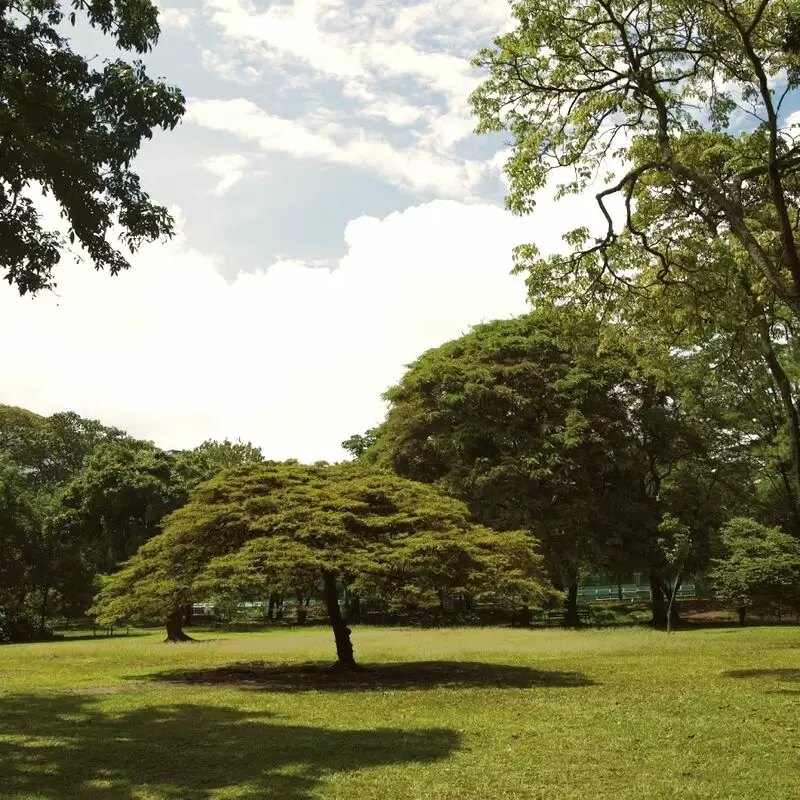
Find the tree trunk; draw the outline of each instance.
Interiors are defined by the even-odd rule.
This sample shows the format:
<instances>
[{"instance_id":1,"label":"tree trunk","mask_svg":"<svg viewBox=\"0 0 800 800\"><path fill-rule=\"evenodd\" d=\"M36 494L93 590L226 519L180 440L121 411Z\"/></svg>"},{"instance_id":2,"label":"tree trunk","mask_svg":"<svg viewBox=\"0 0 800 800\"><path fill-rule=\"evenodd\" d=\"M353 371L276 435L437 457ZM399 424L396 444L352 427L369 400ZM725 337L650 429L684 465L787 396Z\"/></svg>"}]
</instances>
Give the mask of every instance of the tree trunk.
<instances>
[{"instance_id":1,"label":"tree trunk","mask_svg":"<svg viewBox=\"0 0 800 800\"><path fill-rule=\"evenodd\" d=\"M676 596L681 584L681 575L679 571L672 586L668 586L669 598L669 602L667 612L667 633L671 633L676 624L680 622L675 603Z\"/></svg>"},{"instance_id":2,"label":"tree trunk","mask_svg":"<svg viewBox=\"0 0 800 800\"><path fill-rule=\"evenodd\" d=\"M776 385L780 396L785 416L786 430L788 436L790 456L789 471L789 484L792 490L792 498L796 516L800 507L800 415L796 406L792 384L777 356L772 343L769 325L762 309L758 307L758 316L757 320L760 344L765 361Z\"/></svg>"},{"instance_id":3,"label":"tree trunk","mask_svg":"<svg viewBox=\"0 0 800 800\"><path fill-rule=\"evenodd\" d=\"M183 625L188 627L192 625L193 613L193 609L191 604L185 605L182 610L183 616Z\"/></svg>"},{"instance_id":4,"label":"tree trunk","mask_svg":"<svg viewBox=\"0 0 800 800\"><path fill-rule=\"evenodd\" d=\"M275 599L275 594L271 594L268 601L267 618L268 622L272 623L274 619Z\"/></svg>"},{"instance_id":5,"label":"tree trunk","mask_svg":"<svg viewBox=\"0 0 800 800\"><path fill-rule=\"evenodd\" d=\"M179 608L172 613L167 619L166 624L167 635L164 641L176 643L182 642L195 641L184 632L182 627L183 621L183 611Z\"/></svg>"},{"instance_id":6,"label":"tree trunk","mask_svg":"<svg viewBox=\"0 0 800 800\"><path fill-rule=\"evenodd\" d=\"M45 586L42 591L42 600L40 608L39 633L41 638L45 638L46 625L48 613L49 597L50 590L48 586Z\"/></svg>"},{"instance_id":7,"label":"tree trunk","mask_svg":"<svg viewBox=\"0 0 800 800\"><path fill-rule=\"evenodd\" d=\"M568 589L564 607L564 627L573 628L577 628L581 625L578 615L577 603L578 583L570 583Z\"/></svg>"},{"instance_id":8,"label":"tree trunk","mask_svg":"<svg viewBox=\"0 0 800 800\"><path fill-rule=\"evenodd\" d=\"M353 647L351 641L351 632L341 614L335 573L326 570L323 574L326 607L331 626L334 633L337 655L336 668L347 671L358 669L354 656Z\"/></svg>"},{"instance_id":9,"label":"tree trunk","mask_svg":"<svg viewBox=\"0 0 800 800\"><path fill-rule=\"evenodd\" d=\"M739 626L745 626L746 612L747 611L746 607L738 607L738 612Z\"/></svg>"},{"instance_id":10,"label":"tree trunk","mask_svg":"<svg viewBox=\"0 0 800 800\"><path fill-rule=\"evenodd\" d=\"M664 596L662 581L655 570L651 570L649 576L652 604L652 622L655 628L667 628L667 607L666 600Z\"/></svg>"}]
</instances>

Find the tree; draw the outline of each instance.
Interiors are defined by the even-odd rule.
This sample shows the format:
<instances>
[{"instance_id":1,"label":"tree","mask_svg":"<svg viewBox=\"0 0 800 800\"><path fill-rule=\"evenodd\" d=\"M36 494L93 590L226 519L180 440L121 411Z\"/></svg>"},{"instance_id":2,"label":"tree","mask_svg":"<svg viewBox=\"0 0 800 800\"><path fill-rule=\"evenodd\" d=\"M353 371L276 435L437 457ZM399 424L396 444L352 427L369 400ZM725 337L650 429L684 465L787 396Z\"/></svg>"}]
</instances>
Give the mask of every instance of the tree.
<instances>
[{"instance_id":1,"label":"tree","mask_svg":"<svg viewBox=\"0 0 800 800\"><path fill-rule=\"evenodd\" d=\"M233 442L226 439L221 442L214 440L207 440L192 450L176 452L174 472L177 480L181 481L187 491L213 477L222 470L235 466L262 463L264 459L261 449L249 442L245 443L240 440Z\"/></svg>"},{"instance_id":2,"label":"tree","mask_svg":"<svg viewBox=\"0 0 800 800\"><path fill-rule=\"evenodd\" d=\"M235 597L264 596L316 583L321 585L337 651L337 665L344 670L356 667L349 628L339 606L339 588L345 575L353 576L353 586L360 592L371 592L390 602L414 606L439 605L441 591L465 591L505 602L541 602L550 591L542 576L533 538L521 531L498 534L476 524L463 504L430 487L383 472L349 464L315 467L288 464L241 467L229 470L195 489L187 505L170 515L162 534L144 545L119 573L106 579L94 606L100 620L108 623L123 618L155 618L167 622L169 640L183 640L176 610L191 600L214 596Z\"/></svg>"},{"instance_id":3,"label":"tree","mask_svg":"<svg viewBox=\"0 0 800 800\"><path fill-rule=\"evenodd\" d=\"M30 602L34 580L33 573L41 565L37 539L40 524L30 492L26 489L24 476L17 466L0 452L0 643L22 641L32 638L34 631L34 622Z\"/></svg>"},{"instance_id":4,"label":"tree","mask_svg":"<svg viewBox=\"0 0 800 800\"><path fill-rule=\"evenodd\" d=\"M356 434L341 443L342 448L351 454L354 460L358 460L367 453L370 448L375 444L376 440L377 429L372 428L367 430L364 434Z\"/></svg>"},{"instance_id":5,"label":"tree","mask_svg":"<svg viewBox=\"0 0 800 800\"><path fill-rule=\"evenodd\" d=\"M183 504L187 496L182 486L175 481L173 474L174 458L149 443L127 438L123 441L99 445L86 461L83 470L62 490L58 506L59 514L53 525L73 532L73 541L80 542L94 571L110 569L133 554L139 546L159 531L161 522L166 514Z\"/></svg>"},{"instance_id":6,"label":"tree","mask_svg":"<svg viewBox=\"0 0 800 800\"><path fill-rule=\"evenodd\" d=\"M780 351L800 312L800 252L796 236L800 145L788 123L785 104L800 79L800 57L796 48L797 12L792 3L710 0L701 4L671 0L656 6L646 2L521 0L513 5L518 25L475 60L489 75L472 97L480 131L509 130L513 136L508 206L517 213L528 213L535 207L535 195L562 166L572 177L560 187L561 195L585 190L605 167L616 172L596 195L604 227L598 238L581 226L566 237L571 253L541 259L533 245L517 249L517 266L529 270L532 293L554 299L600 294L607 298L635 297L639 308L659 309L662 324L671 317L684 343L688 336L756 337L781 404L789 452L787 473L796 515L800 514L800 417L797 393Z\"/></svg>"},{"instance_id":7,"label":"tree","mask_svg":"<svg viewBox=\"0 0 800 800\"><path fill-rule=\"evenodd\" d=\"M130 166L144 139L151 138L155 128L174 129L184 112L184 99L180 91L148 76L141 61L108 60L97 70L86 59L73 52L63 30L81 14L94 27L111 36L118 49L139 54L150 52L159 35L157 7L148 0L112 0L88 3L74 1L68 13L57 0L0 0L0 243L0 265L6 280L23 294L36 292L53 286L53 272L67 243L79 242L95 267L116 274L129 266L125 256L108 241L107 234L118 224L124 245L133 253L141 243L171 235L173 222L166 209L153 203ZM37 187L56 199L69 226L66 237L53 230L46 230L30 194Z\"/></svg>"},{"instance_id":8,"label":"tree","mask_svg":"<svg viewBox=\"0 0 800 800\"><path fill-rule=\"evenodd\" d=\"M662 520L659 526L659 530L663 535L658 541L659 547L663 554L668 567L668 604L666 616L666 630L669 634L672 630L674 605L684 572L692 551L692 538L690 529L674 517L668 514Z\"/></svg>"},{"instance_id":9,"label":"tree","mask_svg":"<svg viewBox=\"0 0 800 800\"><path fill-rule=\"evenodd\" d=\"M580 569L589 565L628 570L632 563L646 564L657 523L655 500L646 490L642 447L634 434L633 384L628 353L603 341L603 326L593 315L566 308L542 307L531 315L476 326L471 333L422 355L409 369L398 385L388 391L389 410L370 455L408 478L437 484L464 500L482 523L498 530L528 529L540 536L554 583L568 588L565 624L577 625L577 588Z\"/></svg>"},{"instance_id":10,"label":"tree","mask_svg":"<svg viewBox=\"0 0 800 800\"><path fill-rule=\"evenodd\" d=\"M37 491L53 492L54 488L67 482L76 476L83 466L85 460L100 443L119 441L125 437L124 431L103 425L98 421L84 418L73 412L58 412L48 417L44 417L22 408L0 405L0 451L22 468L28 484Z\"/></svg>"},{"instance_id":11,"label":"tree","mask_svg":"<svg viewBox=\"0 0 800 800\"><path fill-rule=\"evenodd\" d=\"M7 487L17 495L16 504L26 510L25 541L26 567L20 591L24 590L24 625L14 625L15 636L45 636L50 616L68 610L82 613L88 600L95 561L90 555L97 542L90 544L82 528L63 525L63 498L66 485L80 473L85 461L101 443L121 441L125 433L92 420L87 420L72 412L60 413L45 418L21 408L0 406L0 455L13 467L15 478Z\"/></svg>"},{"instance_id":12,"label":"tree","mask_svg":"<svg viewBox=\"0 0 800 800\"><path fill-rule=\"evenodd\" d=\"M788 604L800 607L800 541L776 528L764 526L753 519L738 517L729 521L722 530L721 537L724 556L714 561L710 576L713 582L716 596L721 600L734 606L738 610L740 624L744 624L748 609L754 606L781 605Z\"/></svg>"}]
</instances>

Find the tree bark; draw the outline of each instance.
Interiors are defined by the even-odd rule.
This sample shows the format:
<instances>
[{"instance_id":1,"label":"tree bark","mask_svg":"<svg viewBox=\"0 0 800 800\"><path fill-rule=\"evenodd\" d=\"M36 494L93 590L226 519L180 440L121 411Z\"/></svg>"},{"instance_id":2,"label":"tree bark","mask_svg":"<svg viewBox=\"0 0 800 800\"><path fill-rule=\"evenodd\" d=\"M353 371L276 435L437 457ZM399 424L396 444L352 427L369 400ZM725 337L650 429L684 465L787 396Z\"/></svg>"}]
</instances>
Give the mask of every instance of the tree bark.
<instances>
[{"instance_id":1,"label":"tree bark","mask_svg":"<svg viewBox=\"0 0 800 800\"><path fill-rule=\"evenodd\" d=\"M336 583L336 574L326 570L323 574L325 603L330 623L334 633L337 655L337 660L335 668L347 671L356 670L358 666L355 661L353 647L351 641L351 632L342 616L339 604L338 589Z\"/></svg>"},{"instance_id":2,"label":"tree bark","mask_svg":"<svg viewBox=\"0 0 800 800\"><path fill-rule=\"evenodd\" d=\"M569 583L564 608L564 627L575 628L580 627L580 621L578 615L577 603L578 583Z\"/></svg>"},{"instance_id":3,"label":"tree bark","mask_svg":"<svg viewBox=\"0 0 800 800\"><path fill-rule=\"evenodd\" d=\"M40 608L39 635L41 638L45 637L47 618L49 609L49 595L50 591L49 586L45 586L42 591L42 600Z\"/></svg>"},{"instance_id":4,"label":"tree bark","mask_svg":"<svg viewBox=\"0 0 800 800\"><path fill-rule=\"evenodd\" d=\"M668 594L669 600L667 612L667 633L671 632L673 628L680 624L680 619L675 602L679 590L681 585L683 571L679 570L672 585L667 585Z\"/></svg>"},{"instance_id":5,"label":"tree bark","mask_svg":"<svg viewBox=\"0 0 800 800\"><path fill-rule=\"evenodd\" d=\"M662 581L655 570L651 570L649 576L652 605L652 622L655 628L667 628L667 606L664 594Z\"/></svg>"},{"instance_id":6,"label":"tree bark","mask_svg":"<svg viewBox=\"0 0 800 800\"><path fill-rule=\"evenodd\" d=\"M746 607L739 607L738 612L739 626L745 626L746 612L747 611Z\"/></svg>"},{"instance_id":7,"label":"tree bark","mask_svg":"<svg viewBox=\"0 0 800 800\"><path fill-rule=\"evenodd\" d=\"M179 608L171 613L166 622L166 627L167 635L164 641L175 643L195 641L183 631L183 611Z\"/></svg>"},{"instance_id":8,"label":"tree bark","mask_svg":"<svg viewBox=\"0 0 800 800\"><path fill-rule=\"evenodd\" d=\"M788 435L790 455L789 472L789 482L796 516L800 507L800 418L794 396L792 384L777 356L772 343L769 325L763 312L759 307L757 320L761 350L769 370L777 387L785 415L786 430Z\"/></svg>"}]
</instances>

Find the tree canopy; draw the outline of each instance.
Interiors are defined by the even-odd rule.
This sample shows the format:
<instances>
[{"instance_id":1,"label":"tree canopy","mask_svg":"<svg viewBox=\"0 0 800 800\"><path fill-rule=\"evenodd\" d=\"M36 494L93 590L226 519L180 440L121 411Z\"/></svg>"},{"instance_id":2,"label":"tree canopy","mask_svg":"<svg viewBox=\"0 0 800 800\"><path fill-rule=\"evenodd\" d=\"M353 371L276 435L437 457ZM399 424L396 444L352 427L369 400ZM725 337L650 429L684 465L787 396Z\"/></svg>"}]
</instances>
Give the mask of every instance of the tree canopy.
<instances>
[{"instance_id":1,"label":"tree canopy","mask_svg":"<svg viewBox=\"0 0 800 800\"><path fill-rule=\"evenodd\" d=\"M154 129L174 129L184 112L184 98L178 89L148 76L140 59L129 62L119 58L96 67L86 58L72 51L66 32L79 16L111 38L118 49L141 55L151 50L159 36L157 6L148 0L110 0L106 2L73 2L71 12L57 0L0 0L0 243L0 267L4 278L24 295L54 286L54 270L68 244L79 243L96 269L107 269L113 275L129 266L126 256L108 240L113 226L119 226L122 242L132 253L143 242L171 235L173 221L165 208L153 203L130 166L143 141L152 137ZM31 195L39 189L55 198L68 225L66 237L43 226L42 218Z\"/></svg>"},{"instance_id":2,"label":"tree canopy","mask_svg":"<svg viewBox=\"0 0 800 800\"><path fill-rule=\"evenodd\" d=\"M470 592L508 604L542 602L551 591L542 573L535 538L521 531L500 534L478 525L461 502L433 488L385 472L349 464L310 467L286 464L237 467L196 488L187 504L166 519L163 533L146 543L119 573L106 578L95 607L101 621L144 618L171 622L182 605L205 597L266 595L303 585L320 585L336 642L338 663L344 667L354 666L350 632L339 608L338 587L345 582L356 592L370 592L396 604L416 606L439 605L442 592Z\"/></svg>"},{"instance_id":3,"label":"tree canopy","mask_svg":"<svg viewBox=\"0 0 800 800\"><path fill-rule=\"evenodd\" d=\"M738 609L740 621L744 625L747 609L759 605L762 609L786 604L800 609L800 541L776 528L765 526L752 519L737 517L728 521L722 529L721 534L723 556L715 560L710 575L717 597Z\"/></svg>"}]
</instances>

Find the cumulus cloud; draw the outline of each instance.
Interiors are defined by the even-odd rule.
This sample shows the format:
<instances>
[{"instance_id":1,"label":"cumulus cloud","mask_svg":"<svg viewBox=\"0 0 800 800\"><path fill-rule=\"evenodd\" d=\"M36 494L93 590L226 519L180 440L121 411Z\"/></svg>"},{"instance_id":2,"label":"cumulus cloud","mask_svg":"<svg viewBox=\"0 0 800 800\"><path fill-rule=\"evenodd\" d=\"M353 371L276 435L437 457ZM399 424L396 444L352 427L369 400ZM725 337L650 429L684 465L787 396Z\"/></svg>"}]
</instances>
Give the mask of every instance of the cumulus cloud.
<instances>
[{"instance_id":1,"label":"cumulus cloud","mask_svg":"<svg viewBox=\"0 0 800 800\"><path fill-rule=\"evenodd\" d=\"M195 9L165 7L159 6L159 24L161 28L169 28L186 29L191 26L195 13Z\"/></svg>"},{"instance_id":2,"label":"cumulus cloud","mask_svg":"<svg viewBox=\"0 0 800 800\"><path fill-rule=\"evenodd\" d=\"M202 162L203 167L219 179L213 191L216 196L224 195L227 191L240 181L244 174L244 169L248 164L247 158L240 154L227 154L209 157Z\"/></svg>"},{"instance_id":3,"label":"cumulus cloud","mask_svg":"<svg viewBox=\"0 0 800 800\"><path fill-rule=\"evenodd\" d=\"M209 129L231 133L243 140L257 143L264 151L286 153L298 158L312 158L371 169L393 183L415 191L434 191L443 197L464 198L470 195L485 173L487 167L483 163L456 159L427 149L394 147L384 137L337 123L330 115L323 113L292 119L266 113L249 99L239 98L230 100L190 100L187 106L186 119Z\"/></svg>"},{"instance_id":4,"label":"cumulus cloud","mask_svg":"<svg viewBox=\"0 0 800 800\"><path fill-rule=\"evenodd\" d=\"M526 311L524 279L510 275L512 246L534 238L545 252L560 246L559 233L571 225L581 206L566 208L563 217L543 212L537 220L515 218L497 207L436 201L379 219L365 216L349 222L344 234L348 252L332 270L295 262L277 262L258 274L242 274L232 282L225 282L213 257L194 250L180 234L168 244L146 246L133 258L133 269L115 278L95 273L88 264L62 263L57 294L28 299L0 286L0 336L19 345L6 348L0 366L2 402L21 405L46 414L65 408L115 424L170 448L194 446L207 437L240 437L259 443L270 458L336 459L343 456L338 443L380 421L385 409L379 395L402 375L404 367L425 350L466 332L473 324Z\"/></svg>"},{"instance_id":5,"label":"cumulus cloud","mask_svg":"<svg viewBox=\"0 0 800 800\"><path fill-rule=\"evenodd\" d=\"M442 0L429 0L391 8L380 0L368 0L356 6L339 0L293 0L263 8L245 0L205 0L206 13L219 34L225 55L205 58L205 64L221 76L245 84L264 71L280 72L282 86L288 80L319 89L319 101L347 121L348 139L368 139L369 147L349 148L345 158L338 147L339 161L371 168L380 163L390 164L381 174L388 181L420 193L457 196L452 176L461 171L457 190L463 198L471 194L476 184L463 178L477 176L481 165L466 162L455 153L455 145L472 134L475 124L468 106L468 97L481 78L469 63L472 55L511 23L510 9L506 0L470 1L456 4ZM413 127L414 145L397 146L390 135L377 137L364 120L379 120L400 131ZM430 175L423 182L396 165L414 161L412 173ZM449 162L446 169L430 168L430 163Z\"/></svg>"}]
</instances>

